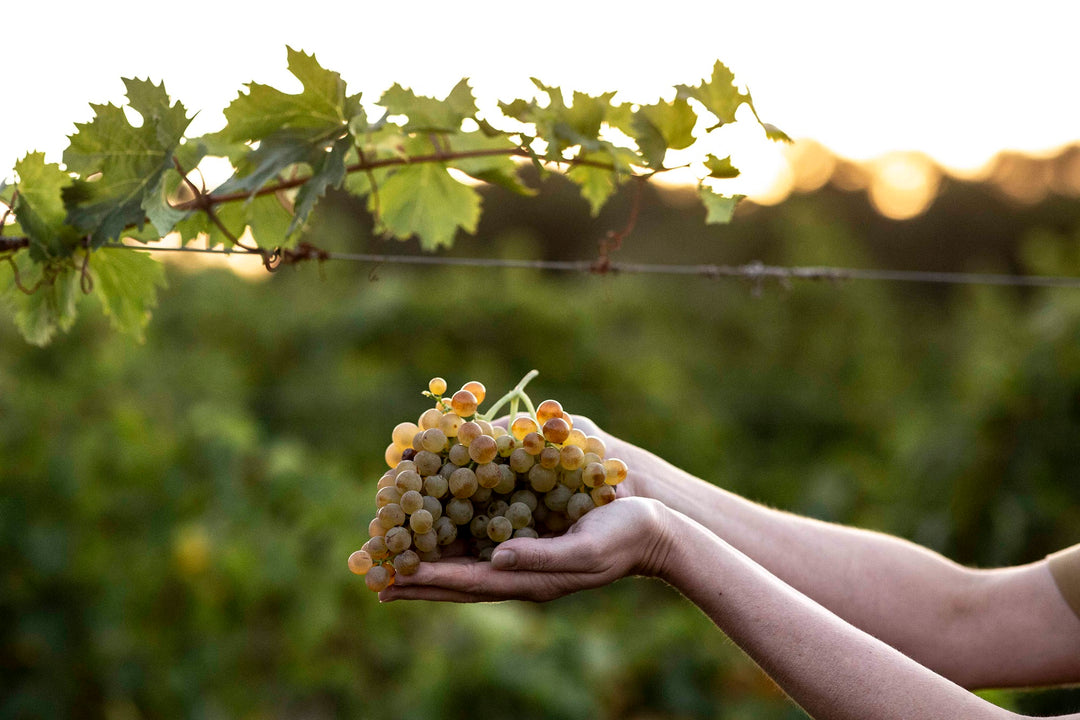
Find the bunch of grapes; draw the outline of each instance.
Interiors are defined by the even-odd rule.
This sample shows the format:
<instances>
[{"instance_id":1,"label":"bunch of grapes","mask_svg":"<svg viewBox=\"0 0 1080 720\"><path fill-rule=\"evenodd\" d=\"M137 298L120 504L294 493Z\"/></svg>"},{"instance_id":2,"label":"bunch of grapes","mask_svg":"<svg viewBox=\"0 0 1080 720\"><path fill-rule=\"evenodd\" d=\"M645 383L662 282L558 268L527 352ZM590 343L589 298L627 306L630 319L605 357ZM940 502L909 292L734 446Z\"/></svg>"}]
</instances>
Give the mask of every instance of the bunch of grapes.
<instances>
[{"instance_id":1,"label":"bunch of grapes","mask_svg":"<svg viewBox=\"0 0 1080 720\"><path fill-rule=\"evenodd\" d=\"M445 379L433 378L424 394L436 402L415 421L397 424L384 457L390 469L379 479L375 501L377 511L368 528L370 539L347 559L350 571L364 576L368 588L378 592L393 583L396 574L415 574L421 561L437 561L449 545L486 561L498 544L513 537L536 537L560 534L591 509L615 500L615 486L627 476L627 466L621 459L605 457L604 441L574 428L572 418L556 400L546 400L534 408L523 387L538 373L534 370L484 414L478 412L487 392L482 384L472 380L447 398ZM491 418L509 402L510 429L492 425ZM523 402L527 413L517 414L518 402Z\"/></svg>"}]
</instances>

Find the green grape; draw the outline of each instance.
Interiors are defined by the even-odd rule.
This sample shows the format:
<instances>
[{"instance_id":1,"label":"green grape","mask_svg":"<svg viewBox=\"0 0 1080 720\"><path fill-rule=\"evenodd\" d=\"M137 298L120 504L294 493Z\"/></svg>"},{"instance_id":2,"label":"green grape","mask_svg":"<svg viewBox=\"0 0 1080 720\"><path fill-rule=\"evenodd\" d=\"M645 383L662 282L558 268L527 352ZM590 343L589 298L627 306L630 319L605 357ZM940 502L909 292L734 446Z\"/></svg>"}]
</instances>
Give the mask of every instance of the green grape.
<instances>
[{"instance_id":1,"label":"green grape","mask_svg":"<svg viewBox=\"0 0 1080 720\"><path fill-rule=\"evenodd\" d=\"M587 435L582 431L576 428L571 430L564 444L578 447L585 451L587 444Z\"/></svg>"},{"instance_id":2,"label":"green grape","mask_svg":"<svg viewBox=\"0 0 1080 720\"><path fill-rule=\"evenodd\" d=\"M456 438L463 421L461 417L452 412L443 414L440 420L439 429L449 438Z\"/></svg>"},{"instance_id":3,"label":"green grape","mask_svg":"<svg viewBox=\"0 0 1080 720\"><path fill-rule=\"evenodd\" d=\"M398 474L395 480L396 488L403 493L412 490L418 491L422 488L423 482L421 475L414 470L408 470Z\"/></svg>"},{"instance_id":4,"label":"green grape","mask_svg":"<svg viewBox=\"0 0 1080 720\"><path fill-rule=\"evenodd\" d=\"M588 465L593 463L597 463L602 464L604 459L599 455L592 452L586 451L583 460L583 465Z\"/></svg>"},{"instance_id":5,"label":"green grape","mask_svg":"<svg viewBox=\"0 0 1080 720\"><path fill-rule=\"evenodd\" d=\"M477 538L484 537L486 534L488 525L491 519L487 514L476 514L471 520L469 524L469 530L472 536Z\"/></svg>"},{"instance_id":6,"label":"green grape","mask_svg":"<svg viewBox=\"0 0 1080 720\"><path fill-rule=\"evenodd\" d=\"M560 452L559 464L565 469L571 471L582 468L584 464L584 452L580 447L573 445L564 445Z\"/></svg>"},{"instance_id":7,"label":"green grape","mask_svg":"<svg viewBox=\"0 0 1080 720\"><path fill-rule=\"evenodd\" d=\"M412 446L412 440L415 434L421 430L415 423L409 422L403 422L396 425L392 432L392 442L403 450Z\"/></svg>"},{"instance_id":8,"label":"green grape","mask_svg":"<svg viewBox=\"0 0 1080 720\"><path fill-rule=\"evenodd\" d=\"M423 533L414 533L413 540L414 547L422 554L434 551L438 545L438 534L433 528ZM450 522L450 527L455 527L456 534L456 527Z\"/></svg>"},{"instance_id":9,"label":"green grape","mask_svg":"<svg viewBox=\"0 0 1080 720\"><path fill-rule=\"evenodd\" d=\"M478 486L477 478L474 471L466 467L462 467L457 470L450 476L449 483L450 492L457 498L469 498L474 494Z\"/></svg>"},{"instance_id":10,"label":"green grape","mask_svg":"<svg viewBox=\"0 0 1080 720\"><path fill-rule=\"evenodd\" d=\"M514 538L524 537L538 539L539 535L535 529L530 527L524 527L515 530L513 534Z\"/></svg>"},{"instance_id":11,"label":"green grape","mask_svg":"<svg viewBox=\"0 0 1080 720\"><path fill-rule=\"evenodd\" d=\"M425 533L432 529L434 520L432 514L427 510L421 508L412 514L409 519L409 526L414 533Z\"/></svg>"},{"instance_id":12,"label":"green grape","mask_svg":"<svg viewBox=\"0 0 1080 720\"><path fill-rule=\"evenodd\" d=\"M494 550L494 544L488 539L488 544L482 545L477 545L476 552L478 559L485 561L490 561Z\"/></svg>"},{"instance_id":13,"label":"green grape","mask_svg":"<svg viewBox=\"0 0 1080 720\"><path fill-rule=\"evenodd\" d=\"M502 516L491 518L486 527L487 536L494 542L501 542L509 539L513 532L513 527L510 520Z\"/></svg>"},{"instance_id":14,"label":"green grape","mask_svg":"<svg viewBox=\"0 0 1080 720\"><path fill-rule=\"evenodd\" d=\"M435 498L441 498L448 492L448 479L440 474L438 475L432 475L424 479L423 490L426 495Z\"/></svg>"},{"instance_id":15,"label":"green grape","mask_svg":"<svg viewBox=\"0 0 1080 720\"><path fill-rule=\"evenodd\" d=\"M488 502L492 494L493 490L489 488L478 487L474 492L470 499L476 504L480 504Z\"/></svg>"},{"instance_id":16,"label":"green grape","mask_svg":"<svg viewBox=\"0 0 1080 720\"><path fill-rule=\"evenodd\" d=\"M504 500L498 499L488 503L485 513L492 517L499 515L505 515L510 505Z\"/></svg>"},{"instance_id":17,"label":"green grape","mask_svg":"<svg viewBox=\"0 0 1080 720\"><path fill-rule=\"evenodd\" d=\"M425 495L423 498L423 508L431 514L433 521L438 519L442 514L442 504L437 498L430 495Z\"/></svg>"},{"instance_id":18,"label":"green grape","mask_svg":"<svg viewBox=\"0 0 1080 720\"><path fill-rule=\"evenodd\" d=\"M597 506L605 505L616 499L616 492L613 486L605 484L593 489L590 493L591 498Z\"/></svg>"},{"instance_id":19,"label":"green grape","mask_svg":"<svg viewBox=\"0 0 1080 720\"><path fill-rule=\"evenodd\" d=\"M539 462L542 467L549 469L553 469L557 467L560 461L561 454L559 449L555 447L546 447L539 453Z\"/></svg>"},{"instance_id":20,"label":"green grape","mask_svg":"<svg viewBox=\"0 0 1080 720\"><path fill-rule=\"evenodd\" d=\"M400 553L408 549L412 543L412 534L409 529L399 526L388 529L385 540L388 551L392 554Z\"/></svg>"},{"instance_id":21,"label":"green grape","mask_svg":"<svg viewBox=\"0 0 1080 720\"><path fill-rule=\"evenodd\" d=\"M447 545L456 540L458 533L457 525L448 515L444 515L435 522L433 528L436 533L438 544L442 546ZM471 502L469 505L470 519L471 517Z\"/></svg>"},{"instance_id":22,"label":"green grape","mask_svg":"<svg viewBox=\"0 0 1080 720\"><path fill-rule=\"evenodd\" d=\"M516 447L516 444L514 438L504 432L496 437L497 450L499 457L509 457ZM501 430L501 428L497 428L492 430L494 431Z\"/></svg>"},{"instance_id":23,"label":"green grape","mask_svg":"<svg viewBox=\"0 0 1080 720\"><path fill-rule=\"evenodd\" d=\"M369 570L365 576L365 583L370 590L377 592L384 590L390 585L391 581L390 571L383 565L376 565Z\"/></svg>"},{"instance_id":24,"label":"green grape","mask_svg":"<svg viewBox=\"0 0 1080 720\"><path fill-rule=\"evenodd\" d=\"M441 430L439 426L435 426L424 431L422 435L421 442L423 449L433 453L441 452L444 448L447 441L447 435Z\"/></svg>"},{"instance_id":25,"label":"green grape","mask_svg":"<svg viewBox=\"0 0 1080 720\"><path fill-rule=\"evenodd\" d=\"M573 494L567 502L566 509L566 514L571 521L575 521L595 507L595 503L588 493L579 492Z\"/></svg>"},{"instance_id":26,"label":"green grape","mask_svg":"<svg viewBox=\"0 0 1080 720\"><path fill-rule=\"evenodd\" d=\"M500 465L501 478L500 483L493 488L493 491L502 495L507 495L514 491L517 481L516 473L506 465Z\"/></svg>"},{"instance_id":27,"label":"green grape","mask_svg":"<svg viewBox=\"0 0 1080 720\"><path fill-rule=\"evenodd\" d=\"M537 492L543 493L552 489L557 482L558 478L555 472L551 469L545 468L540 465L534 465L528 474L529 483L532 489Z\"/></svg>"},{"instance_id":28,"label":"green grape","mask_svg":"<svg viewBox=\"0 0 1080 720\"><path fill-rule=\"evenodd\" d=\"M462 424L458 432L457 438L459 443L467 448L476 438L483 434L480 425L473 421L469 421Z\"/></svg>"},{"instance_id":29,"label":"green grape","mask_svg":"<svg viewBox=\"0 0 1080 720\"><path fill-rule=\"evenodd\" d=\"M502 478L502 474L500 470L500 465L491 462L478 465L474 471L476 475L478 483L482 488L493 488L498 485Z\"/></svg>"},{"instance_id":30,"label":"green grape","mask_svg":"<svg viewBox=\"0 0 1080 720\"><path fill-rule=\"evenodd\" d=\"M378 509L376 516L387 531L394 527L399 526L403 524L406 516L400 505L396 503L390 503Z\"/></svg>"},{"instance_id":31,"label":"green grape","mask_svg":"<svg viewBox=\"0 0 1080 720\"><path fill-rule=\"evenodd\" d=\"M489 436L494 437L494 427L488 421L481 419L476 419L474 420L481 429L481 433Z\"/></svg>"},{"instance_id":32,"label":"green grape","mask_svg":"<svg viewBox=\"0 0 1080 720\"><path fill-rule=\"evenodd\" d=\"M534 511L538 505L538 497L531 491L524 488L513 493L510 498L510 503L524 503L528 508L530 512Z\"/></svg>"},{"instance_id":33,"label":"green grape","mask_svg":"<svg viewBox=\"0 0 1080 720\"><path fill-rule=\"evenodd\" d=\"M376 495L376 509L380 508L388 504L399 502L402 495L402 492L397 487L387 487L379 490Z\"/></svg>"},{"instance_id":34,"label":"green grape","mask_svg":"<svg viewBox=\"0 0 1080 720\"><path fill-rule=\"evenodd\" d=\"M377 484L377 490L380 490L386 487L393 487L395 484L395 475L390 471L386 471L388 472L381 476Z\"/></svg>"},{"instance_id":35,"label":"green grape","mask_svg":"<svg viewBox=\"0 0 1080 720\"><path fill-rule=\"evenodd\" d=\"M549 420L555 418L561 418L564 412L561 404L557 400L549 399L540 403L536 409L536 419L542 426Z\"/></svg>"},{"instance_id":36,"label":"green grape","mask_svg":"<svg viewBox=\"0 0 1080 720\"><path fill-rule=\"evenodd\" d=\"M380 536L384 535L386 530L376 516L370 522L368 528L369 537Z\"/></svg>"},{"instance_id":37,"label":"green grape","mask_svg":"<svg viewBox=\"0 0 1080 720\"><path fill-rule=\"evenodd\" d=\"M560 474L560 483L572 490L576 490L582 486L583 482L583 470L579 468L571 471L566 471Z\"/></svg>"},{"instance_id":38,"label":"green grape","mask_svg":"<svg viewBox=\"0 0 1080 720\"><path fill-rule=\"evenodd\" d=\"M448 517L455 525L466 525L471 519L474 513L472 502L466 499L455 497L447 503L444 510L445 514L444 517Z\"/></svg>"},{"instance_id":39,"label":"green grape","mask_svg":"<svg viewBox=\"0 0 1080 720\"><path fill-rule=\"evenodd\" d=\"M396 572L405 575L413 575L419 569L420 559L416 552L409 550L405 550L394 558L393 563Z\"/></svg>"},{"instance_id":40,"label":"green grape","mask_svg":"<svg viewBox=\"0 0 1080 720\"><path fill-rule=\"evenodd\" d=\"M430 408L421 415L417 423L421 431L436 427L438 427L443 413L437 408Z\"/></svg>"},{"instance_id":41,"label":"green grape","mask_svg":"<svg viewBox=\"0 0 1080 720\"><path fill-rule=\"evenodd\" d=\"M410 470L415 471L416 467L413 460L402 460L397 466L388 472L395 477L402 472Z\"/></svg>"},{"instance_id":42,"label":"green grape","mask_svg":"<svg viewBox=\"0 0 1080 720\"><path fill-rule=\"evenodd\" d=\"M539 429L537 424L532 418L522 415L514 419L510 427L510 432L513 437L520 441L530 434L536 433Z\"/></svg>"},{"instance_id":43,"label":"green grape","mask_svg":"<svg viewBox=\"0 0 1080 720\"><path fill-rule=\"evenodd\" d=\"M469 453L472 460L478 463L490 463L497 456L497 442L491 435L482 434L472 440L469 446Z\"/></svg>"},{"instance_id":44,"label":"green grape","mask_svg":"<svg viewBox=\"0 0 1080 720\"><path fill-rule=\"evenodd\" d=\"M448 481L450 476L459 466L450 461L444 463L439 472L440 476L441 475ZM467 455L466 457L466 464L467 462Z\"/></svg>"},{"instance_id":45,"label":"green grape","mask_svg":"<svg viewBox=\"0 0 1080 720\"><path fill-rule=\"evenodd\" d=\"M410 490L402 494L399 504L402 510L407 514L412 514L423 508L423 497L420 492L414 490Z\"/></svg>"},{"instance_id":46,"label":"green grape","mask_svg":"<svg viewBox=\"0 0 1080 720\"><path fill-rule=\"evenodd\" d=\"M593 462L585 466L582 471L582 480L584 485L590 488L594 488L604 483L606 476L606 471L601 463L597 462Z\"/></svg>"},{"instance_id":47,"label":"green grape","mask_svg":"<svg viewBox=\"0 0 1080 720\"><path fill-rule=\"evenodd\" d=\"M449 449L448 458L452 464L459 467L467 465L470 461L470 456L467 446L460 444L455 444Z\"/></svg>"},{"instance_id":48,"label":"green grape","mask_svg":"<svg viewBox=\"0 0 1080 720\"><path fill-rule=\"evenodd\" d=\"M606 446L604 442L600 437L594 436L587 436L585 449L586 453L594 453L602 459L606 453Z\"/></svg>"},{"instance_id":49,"label":"green grape","mask_svg":"<svg viewBox=\"0 0 1080 720\"><path fill-rule=\"evenodd\" d=\"M604 466L606 473L605 482L609 485L616 485L623 481L627 477L628 471L627 465L621 460L616 458L609 458L604 461Z\"/></svg>"},{"instance_id":50,"label":"green grape","mask_svg":"<svg viewBox=\"0 0 1080 720\"><path fill-rule=\"evenodd\" d=\"M387 447L384 454L384 460L389 467L394 467L398 462L402 460L402 453L405 448L403 448L391 442Z\"/></svg>"},{"instance_id":51,"label":"green grape","mask_svg":"<svg viewBox=\"0 0 1080 720\"><path fill-rule=\"evenodd\" d=\"M478 404L483 402L486 396L486 387L481 383L474 380L466 383L462 386L462 390L471 392L475 398Z\"/></svg>"},{"instance_id":52,"label":"green grape","mask_svg":"<svg viewBox=\"0 0 1080 720\"><path fill-rule=\"evenodd\" d=\"M558 484L551 490L544 495L544 505L551 510L557 512L565 512L568 500L572 496L573 492L563 484Z\"/></svg>"},{"instance_id":53,"label":"green grape","mask_svg":"<svg viewBox=\"0 0 1080 720\"><path fill-rule=\"evenodd\" d=\"M373 561L369 553L363 550L357 550L350 555L348 559L348 566L350 571L358 575L363 575L367 573L373 565Z\"/></svg>"},{"instance_id":54,"label":"green grape","mask_svg":"<svg viewBox=\"0 0 1080 720\"><path fill-rule=\"evenodd\" d=\"M538 432L530 432L521 439L522 447L531 455L535 456L540 454L546 445L543 437Z\"/></svg>"},{"instance_id":55,"label":"green grape","mask_svg":"<svg viewBox=\"0 0 1080 720\"><path fill-rule=\"evenodd\" d=\"M509 455L509 466L514 472L521 473L527 473L535 463L535 457L523 448L517 448Z\"/></svg>"},{"instance_id":56,"label":"green grape","mask_svg":"<svg viewBox=\"0 0 1080 720\"><path fill-rule=\"evenodd\" d=\"M547 441L559 444L563 443L569 436L571 429L569 423L560 417L555 417L544 422L542 432L543 436Z\"/></svg>"},{"instance_id":57,"label":"green grape","mask_svg":"<svg viewBox=\"0 0 1080 720\"><path fill-rule=\"evenodd\" d=\"M368 553L372 560L376 562L383 560L390 554L384 536L377 536L371 538L363 545L361 549Z\"/></svg>"},{"instance_id":58,"label":"green grape","mask_svg":"<svg viewBox=\"0 0 1080 720\"><path fill-rule=\"evenodd\" d=\"M532 521L532 510L526 503L518 501L510 504L504 515L511 523L512 527L516 530L528 526Z\"/></svg>"},{"instance_id":59,"label":"green grape","mask_svg":"<svg viewBox=\"0 0 1080 720\"><path fill-rule=\"evenodd\" d=\"M433 395L440 396L444 394L447 388L447 383L442 377L434 377L429 381L428 388Z\"/></svg>"},{"instance_id":60,"label":"green grape","mask_svg":"<svg viewBox=\"0 0 1080 720\"><path fill-rule=\"evenodd\" d=\"M475 395L471 392L467 390L460 390L451 397L451 408L454 413L463 418L472 416L477 412L478 401Z\"/></svg>"},{"instance_id":61,"label":"green grape","mask_svg":"<svg viewBox=\"0 0 1080 720\"><path fill-rule=\"evenodd\" d=\"M443 463L442 458L435 452L427 450L423 450L416 453L414 459L414 463L416 467L416 472L423 477L429 476L438 473Z\"/></svg>"}]
</instances>

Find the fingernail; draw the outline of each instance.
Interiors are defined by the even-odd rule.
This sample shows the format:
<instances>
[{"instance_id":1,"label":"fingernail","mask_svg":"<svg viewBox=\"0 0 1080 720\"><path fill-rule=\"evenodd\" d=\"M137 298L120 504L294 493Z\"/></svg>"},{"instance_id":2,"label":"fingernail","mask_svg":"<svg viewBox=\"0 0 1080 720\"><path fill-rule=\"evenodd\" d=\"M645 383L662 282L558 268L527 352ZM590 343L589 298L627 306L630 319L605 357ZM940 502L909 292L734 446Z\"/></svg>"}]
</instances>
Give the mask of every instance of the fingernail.
<instances>
[{"instance_id":1,"label":"fingernail","mask_svg":"<svg viewBox=\"0 0 1080 720\"><path fill-rule=\"evenodd\" d=\"M494 553L491 558L492 566L498 569L508 569L512 567L516 564L516 553L512 550L499 550Z\"/></svg>"}]
</instances>

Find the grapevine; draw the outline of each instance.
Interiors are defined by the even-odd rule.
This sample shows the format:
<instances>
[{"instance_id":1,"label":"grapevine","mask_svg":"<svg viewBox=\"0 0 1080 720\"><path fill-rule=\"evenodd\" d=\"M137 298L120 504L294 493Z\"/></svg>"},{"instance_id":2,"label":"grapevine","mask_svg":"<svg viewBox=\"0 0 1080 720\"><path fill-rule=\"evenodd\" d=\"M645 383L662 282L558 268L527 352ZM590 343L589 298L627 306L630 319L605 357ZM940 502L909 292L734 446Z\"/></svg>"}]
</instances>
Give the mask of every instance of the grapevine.
<instances>
[{"instance_id":1,"label":"grapevine","mask_svg":"<svg viewBox=\"0 0 1080 720\"><path fill-rule=\"evenodd\" d=\"M342 76L321 66L314 56L288 47L288 68L304 88L295 95L252 81L224 111L226 123L219 131L196 137L186 135L193 116L160 85L146 79L125 79L127 106L92 104L93 119L77 124L61 164L46 162L44 154L32 151L14 165L14 183L0 179L0 300L12 307L17 325L27 341L42 346L74 323L80 296L95 293L115 328L141 337L165 277L160 264L147 253L120 247L124 240L148 244L174 234L183 246L201 240L206 246L258 253L268 269L320 255L300 239L329 191L342 191L365 200L379 234L401 240L415 237L425 252L451 247L458 232L475 233L482 211L482 190L495 187L527 196L536 192L524 179L522 168L563 175L576 185L594 216L626 182L641 183L672 169L668 152L692 150L703 137L736 120L736 111L746 104L769 139L788 141L784 132L760 120L749 92L737 87L730 69L717 60L709 76L696 85L674 85L674 97L647 104L616 101L614 91L595 96L534 81L539 96L498 102L498 112L482 113L465 78L442 99L422 96L396 83L370 105L348 91ZM729 158L706 154L698 170L698 195L706 210L706 223L727 223L740 197L719 192L717 184L740 174ZM235 173L219 187L207 188L199 165L210 158L226 158ZM624 230L600 242L602 255L620 243Z\"/></svg>"},{"instance_id":2,"label":"grapevine","mask_svg":"<svg viewBox=\"0 0 1080 720\"><path fill-rule=\"evenodd\" d=\"M386 588L398 573L414 574L422 561L436 561L446 552L465 552L487 560L497 545L513 537L536 537L563 532L585 513L616 498L615 486L625 478L629 469L621 459L607 456L603 440L573 427L573 419L556 400L548 399L534 407L524 388L538 373L534 369L482 414L478 407L486 399L486 388L479 381L470 381L448 397L446 380L433 377L424 395L436 401L415 422L403 421L394 427L384 456L389 469L377 482L376 513L368 527L369 539L347 559L350 571L363 576L368 587L376 592ZM507 427L491 424L507 404L509 408ZM519 403L525 405L525 413L517 413Z\"/></svg>"}]
</instances>

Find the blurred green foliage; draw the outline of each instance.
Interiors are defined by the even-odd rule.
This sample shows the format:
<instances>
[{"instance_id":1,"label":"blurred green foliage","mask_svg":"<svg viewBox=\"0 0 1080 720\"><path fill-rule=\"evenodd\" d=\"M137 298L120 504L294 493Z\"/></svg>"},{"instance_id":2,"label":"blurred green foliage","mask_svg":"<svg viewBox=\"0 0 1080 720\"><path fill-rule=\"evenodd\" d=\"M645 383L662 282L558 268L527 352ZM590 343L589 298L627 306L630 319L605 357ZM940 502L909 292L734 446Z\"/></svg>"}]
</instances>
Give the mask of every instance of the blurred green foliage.
<instances>
[{"instance_id":1,"label":"blurred green foliage","mask_svg":"<svg viewBox=\"0 0 1080 720\"><path fill-rule=\"evenodd\" d=\"M770 505L907 536L968 564L1026 563L1080 538L1080 291L862 283L753 287L700 278L561 276L513 270L329 264L284 270L263 283L242 280L225 271L169 269L169 284L142 346L112 332L90 312L46 350L26 346L6 318L0 331L0 718L142 718L792 718L805 717L701 613L661 583L636 579L541 606L522 603L470 606L397 603L382 607L344 562L364 540L390 428L427 407L420 393L434 374L453 384L479 378L497 395L534 366L542 372L530 389L703 477ZM745 261L1080 274L1080 209L1075 201L1051 199L1036 207L1009 207L980 186L952 184L928 215L902 224L874 217L862 196L830 190L743 212L729 228L709 228L674 195L652 196L619 259L672 262ZM461 240L455 252L586 258L607 226L618 226L627 208L616 201L597 221L555 185L534 201L492 195L479 237ZM988 693L996 703L1031 712L1076 711L1080 695L1060 691ZM325 248L363 229L346 205L309 239Z\"/></svg>"}]
</instances>

